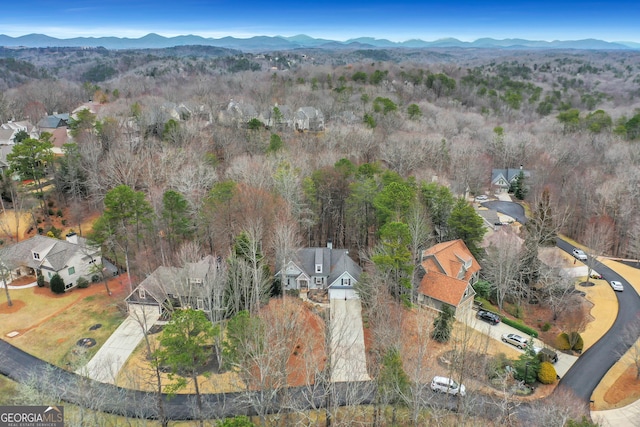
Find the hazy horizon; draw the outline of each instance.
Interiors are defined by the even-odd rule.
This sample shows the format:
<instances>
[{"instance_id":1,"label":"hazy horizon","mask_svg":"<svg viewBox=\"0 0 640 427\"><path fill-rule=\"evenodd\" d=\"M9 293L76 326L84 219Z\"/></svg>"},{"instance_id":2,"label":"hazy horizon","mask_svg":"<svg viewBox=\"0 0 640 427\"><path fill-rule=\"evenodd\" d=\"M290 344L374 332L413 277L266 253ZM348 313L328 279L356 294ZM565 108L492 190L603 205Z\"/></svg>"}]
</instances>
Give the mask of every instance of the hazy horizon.
<instances>
[{"instance_id":1,"label":"hazy horizon","mask_svg":"<svg viewBox=\"0 0 640 427\"><path fill-rule=\"evenodd\" d=\"M399 42L415 39L430 41L446 38L456 38L462 41L473 41L480 38L506 39L511 38L546 41L562 40L597 39L608 41L640 42L637 19L640 14L640 3L625 1L604 2L540 1L527 1L508 4L495 0L482 2L463 0L456 1L414 1L400 0L392 4L378 0L363 2L329 0L321 3L307 4L286 0L272 4L251 0L243 2L241 9L237 3L224 0L213 2L197 0L185 0L180 3L143 0L70 1L56 5L40 0L27 0L5 4L0 21L0 34L16 37L36 33L63 39L78 37L118 37L139 38L152 32L167 37L180 35L197 35L207 38L269 36L294 36L300 34L339 41L362 37L369 37Z\"/></svg>"}]
</instances>

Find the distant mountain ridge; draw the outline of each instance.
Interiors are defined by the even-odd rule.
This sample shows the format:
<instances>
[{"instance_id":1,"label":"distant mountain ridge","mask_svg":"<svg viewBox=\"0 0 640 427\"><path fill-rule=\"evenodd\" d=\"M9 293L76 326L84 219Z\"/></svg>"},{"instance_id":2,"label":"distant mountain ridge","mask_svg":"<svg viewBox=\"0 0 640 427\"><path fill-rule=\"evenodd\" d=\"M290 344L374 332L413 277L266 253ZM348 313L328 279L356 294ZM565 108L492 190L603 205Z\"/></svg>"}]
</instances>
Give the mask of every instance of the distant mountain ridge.
<instances>
[{"instance_id":1,"label":"distant mountain ridge","mask_svg":"<svg viewBox=\"0 0 640 427\"><path fill-rule=\"evenodd\" d=\"M83 37L60 39L41 34L32 34L16 37L0 35L0 46L37 48L52 47L103 47L109 49L130 49L163 48L193 45L211 46L249 51L270 50L289 50L303 48L347 49L354 48L482 48L519 49L590 49L607 50L640 49L640 43L632 42L610 42L594 39L573 40L565 41L556 40L551 42L520 39L505 39L481 38L471 42L464 42L454 38L439 39L434 41L425 41L418 39L413 39L402 42L393 42L386 39L378 39L370 37L363 37L340 41L310 37L303 34L289 37L279 36L258 36L247 38L224 37L219 39L207 38L195 35L184 35L172 37L166 37L151 33L139 38L99 37Z\"/></svg>"}]
</instances>

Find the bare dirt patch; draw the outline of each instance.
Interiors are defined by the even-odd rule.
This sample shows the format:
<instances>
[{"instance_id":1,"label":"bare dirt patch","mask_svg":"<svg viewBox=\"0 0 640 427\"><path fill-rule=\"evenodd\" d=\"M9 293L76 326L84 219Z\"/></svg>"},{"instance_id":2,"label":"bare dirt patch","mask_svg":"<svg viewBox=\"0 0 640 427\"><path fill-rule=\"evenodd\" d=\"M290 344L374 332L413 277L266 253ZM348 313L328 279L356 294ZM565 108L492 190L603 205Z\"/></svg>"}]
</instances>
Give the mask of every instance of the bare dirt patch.
<instances>
[{"instance_id":1,"label":"bare dirt patch","mask_svg":"<svg viewBox=\"0 0 640 427\"><path fill-rule=\"evenodd\" d=\"M13 305L9 306L7 301L3 302L5 303L0 304L0 313L5 314L10 314L18 312L20 310L26 306L25 302L24 302L20 300L12 300L12 304Z\"/></svg>"}]
</instances>

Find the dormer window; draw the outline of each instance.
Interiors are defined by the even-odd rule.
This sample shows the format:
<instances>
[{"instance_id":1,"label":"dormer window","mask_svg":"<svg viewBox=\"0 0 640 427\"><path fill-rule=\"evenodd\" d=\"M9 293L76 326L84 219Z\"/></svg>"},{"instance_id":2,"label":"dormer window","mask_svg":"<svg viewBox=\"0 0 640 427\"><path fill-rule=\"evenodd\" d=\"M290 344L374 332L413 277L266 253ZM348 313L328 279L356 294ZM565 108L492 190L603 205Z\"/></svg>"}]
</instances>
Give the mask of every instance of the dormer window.
<instances>
[{"instance_id":1,"label":"dormer window","mask_svg":"<svg viewBox=\"0 0 640 427\"><path fill-rule=\"evenodd\" d=\"M33 252L33 258L37 260L40 260L40 255L39 253Z\"/></svg>"},{"instance_id":2,"label":"dormer window","mask_svg":"<svg viewBox=\"0 0 640 427\"><path fill-rule=\"evenodd\" d=\"M322 273L322 264L316 264L315 267L315 273Z\"/></svg>"},{"instance_id":3,"label":"dormer window","mask_svg":"<svg viewBox=\"0 0 640 427\"><path fill-rule=\"evenodd\" d=\"M146 297L146 290L143 288L139 288L138 290L139 298L141 299L145 299Z\"/></svg>"}]
</instances>

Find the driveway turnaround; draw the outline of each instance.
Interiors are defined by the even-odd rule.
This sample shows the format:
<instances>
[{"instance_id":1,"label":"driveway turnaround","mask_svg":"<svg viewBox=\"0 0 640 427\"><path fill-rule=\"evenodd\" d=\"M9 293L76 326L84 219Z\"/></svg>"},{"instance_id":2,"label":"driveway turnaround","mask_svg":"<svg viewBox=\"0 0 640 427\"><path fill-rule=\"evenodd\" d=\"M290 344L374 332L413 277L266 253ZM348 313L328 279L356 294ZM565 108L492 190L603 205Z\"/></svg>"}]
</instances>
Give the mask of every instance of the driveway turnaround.
<instances>
[{"instance_id":1,"label":"driveway turnaround","mask_svg":"<svg viewBox=\"0 0 640 427\"><path fill-rule=\"evenodd\" d=\"M361 312L361 304L359 299L330 299L331 327L331 352L332 382L339 382L369 381L370 378L367 371L363 327Z\"/></svg>"},{"instance_id":2,"label":"driveway turnaround","mask_svg":"<svg viewBox=\"0 0 640 427\"><path fill-rule=\"evenodd\" d=\"M625 327L633 321L640 313L640 299L635 289L621 276L613 270L600 262L594 260L593 265L606 281L617 280L624 284L624 292L615 292L619 307L616 319L607 333L603 336L586 351L562 379L558 385L570 388L583 401L588 402L594 390L605 374L640 336L640 330L636 331L635 337L625 337ZM574 246L561 239L557 239L557 245L570 254Z\"/></svg>"},{"instance_id":3,"label":"driveway turnaround","mask_svg":"<svg viewBox=\"0 0 640 427\"><path fill-rule=\"evenodd\" d=\"M157 307L143 306L133 308L131 313L102 346L91 360L83 367L75 372L79 374L100 382L114 384L120 370L135 349L144 337L143 326L146 332L158 320L159 316Z\"/></svg>"}]
</instances>

